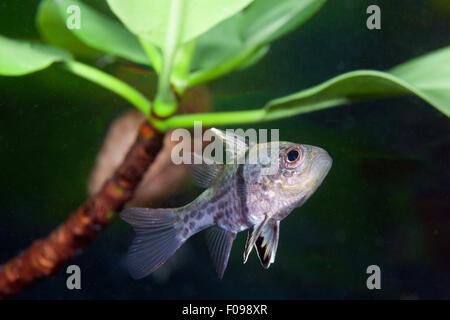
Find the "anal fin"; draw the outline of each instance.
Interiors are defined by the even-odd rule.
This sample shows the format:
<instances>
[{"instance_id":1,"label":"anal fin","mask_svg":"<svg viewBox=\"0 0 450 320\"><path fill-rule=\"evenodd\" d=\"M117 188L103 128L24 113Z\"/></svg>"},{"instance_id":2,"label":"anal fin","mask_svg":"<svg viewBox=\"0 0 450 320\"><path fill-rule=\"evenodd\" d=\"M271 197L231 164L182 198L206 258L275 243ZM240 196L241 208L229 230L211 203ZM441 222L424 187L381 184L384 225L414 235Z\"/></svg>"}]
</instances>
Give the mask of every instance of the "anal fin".
<instances>
[{"instance_id":1,"label":"anal fin","mask_svg":"<svg viewBox=\"0 0 450 320\"><path fill-rule=\"evenodd\" d=\"M269 221L263 228L255 243L255 247L257 251L259 259L264 268L269 268L270 264L274 262L278 244L279 236L279 226L280 222L272 219L269 220Z\"/></svg>"},{"instance_id":2,"label":"anal fin","mask_svg":"<svg viewBox=\"0 0 450 320\"><path fill-rule=\"evenodd\" d=\"M234 240L236 236L236 233L229 232L225 230L221 229L217 227L212 227L207 230L207 242L211 257L214 263L220 279L222 278L228 263L228 261L232 246Z\"/></svg>"},{"instance_id":3,"label":"anal fin","mask_svg":"<svg viewBox=\"0 0 450 320\"><path fill-rule=\"evenodd\" d=\"M262 231L264 227L268 220L268 216L265 216L264 220L260 223L253 226L253 227L249 228L247 240L244 252L244 263L246 263L249 255L255 243Z\"/></svg>"}]
</instances>

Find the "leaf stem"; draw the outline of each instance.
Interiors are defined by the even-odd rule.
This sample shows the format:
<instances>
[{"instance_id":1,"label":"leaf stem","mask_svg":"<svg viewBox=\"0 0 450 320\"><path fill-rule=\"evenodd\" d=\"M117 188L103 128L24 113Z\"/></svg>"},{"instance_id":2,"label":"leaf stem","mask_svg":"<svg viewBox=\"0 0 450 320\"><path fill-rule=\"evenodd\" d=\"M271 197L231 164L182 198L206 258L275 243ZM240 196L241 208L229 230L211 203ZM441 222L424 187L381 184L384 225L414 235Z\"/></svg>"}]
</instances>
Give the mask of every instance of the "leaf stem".
<instances>
[{"instance_id":1,"label":"leaf stem","mask_svg":"<svg viewBox=\"0 0 450 320\"><path fill-rule=\"evenodd\" d=\"M173 68L171 77L171 81L177 93L181 96L186 89L188 84L187 79L189 75L191 61L195 48L196 44L196 40L192 40L187 43L183 44L177 51L177 53L174 59Z\"/></svg>"},{"instance_id":2,"label":"leaf stem","mask_svg":"<svg viewBox=\"0 0 450 320\"><path fill-rule=\"evenodd\" d=\"M168 27L163 52L163 58L162 67L158 83L157 93L154 104L154 113L160 117L167 117L175 112L177 108L177 102L172 91L170 83L173 65L179 42L179 37L181 30L181 25L183 6L183 0L171 0L170 12L169 16Z\"/></svg>"},{"instance_id":3,"label":"leaf stem","mask_svg":"<svg viewBox=\"0 0 450 320\"><path fill-rule=\"evenodd\" d=\"M162 61L161 54L156 47L145 39L141 37L137 37L142 47L149 58L151 62L151 64L156 73L159 74L161 71L161 67Z\"/></svg>"},{"instance_id":4,"label":"leaf stem","mask_svg":"<svg viewBox=\"0 0 450 320\"><path fill-rule=\"evenodd\" d=\"M91 81L101 86L114 92L128 101L148 116L151 108L151 102L141 93L123 81L89 65L73 60L68 60L63 62L64 68L75 74Z\"/></svg>"},{"instance_id":5,"label":"leaf stem","mask_svg":"<svg viewBox=\"0 0 450 320\"><path fill-rule=\"evenodd\" d=\"M163 121L155 120L155 125L159 128L165 131L171 128L186 128L194 126L194 121L201 121L203 126L219 126L233 124L253 123L264 120L265 110L263 109L259 109L257 110L253 110L230 112L201 113L195 114L175 115Z\"/></svg>"}]
</instances>

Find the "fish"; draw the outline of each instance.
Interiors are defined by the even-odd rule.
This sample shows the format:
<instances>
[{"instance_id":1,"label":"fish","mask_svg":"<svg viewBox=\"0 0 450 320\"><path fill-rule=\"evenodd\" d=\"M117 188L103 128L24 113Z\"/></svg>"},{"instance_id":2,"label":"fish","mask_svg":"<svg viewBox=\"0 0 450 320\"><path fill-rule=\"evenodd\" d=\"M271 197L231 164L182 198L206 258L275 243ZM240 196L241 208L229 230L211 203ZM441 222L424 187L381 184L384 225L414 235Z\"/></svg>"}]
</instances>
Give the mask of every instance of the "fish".
<instances>
[{"instance_id":1,"label":"fish","mask_svg":"<svg viewBox=\"0 0 450 320\"><path fill-rule=\"evenodd\" d=\"M127 208L119 215L135 229L136 236L129 249L126 261L131 276L135 279L144 278L156 270L175 253L177 249L193 235L206 229L208 248L220 280L223 276L227 265L233 242L238 232L249 230L243 257L245 264L254 247L263 267L267 269L274 262L279 240L280 222L296 208L302 206L306 201L319 187L332 166L332 159L325 149L314 146L281 141L262 143L250 143L239 136L213 128L214 134L222 140L226 146L236 149L234 158L224 164L219 163L192 165L193 179L196 184L206 188L196 199L184 206L176 208ZM274 173L268 174L264 170L273 163L256 163L240 161L252 152L259 152L264 149L271 159L276 161Z\"/></svg>"}]
</instances>

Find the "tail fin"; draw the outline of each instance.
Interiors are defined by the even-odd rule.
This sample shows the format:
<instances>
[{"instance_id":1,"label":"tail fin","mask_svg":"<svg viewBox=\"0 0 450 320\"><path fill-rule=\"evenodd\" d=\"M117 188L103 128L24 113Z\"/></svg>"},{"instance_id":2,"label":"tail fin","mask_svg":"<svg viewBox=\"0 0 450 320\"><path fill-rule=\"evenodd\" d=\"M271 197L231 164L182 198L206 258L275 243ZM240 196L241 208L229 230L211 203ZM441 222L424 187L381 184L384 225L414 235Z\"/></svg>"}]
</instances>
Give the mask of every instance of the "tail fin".
<instances>
[{"instance_id":1,"label":"tail fin","mask_svg":"<svg viewBox=\"0 0 450 320\"><path fill-rule=\"evenodd\" d=\"M120 216L127 222L131 224L136 232L136 236L129 250L127 258L127 265L131 276L135 279L139 279L147 276L160 267L168 258L172 256L175 252L184 242L176 228L177 214L171 209L130 208L121 212Z\"/></svg>"}]
</instances>

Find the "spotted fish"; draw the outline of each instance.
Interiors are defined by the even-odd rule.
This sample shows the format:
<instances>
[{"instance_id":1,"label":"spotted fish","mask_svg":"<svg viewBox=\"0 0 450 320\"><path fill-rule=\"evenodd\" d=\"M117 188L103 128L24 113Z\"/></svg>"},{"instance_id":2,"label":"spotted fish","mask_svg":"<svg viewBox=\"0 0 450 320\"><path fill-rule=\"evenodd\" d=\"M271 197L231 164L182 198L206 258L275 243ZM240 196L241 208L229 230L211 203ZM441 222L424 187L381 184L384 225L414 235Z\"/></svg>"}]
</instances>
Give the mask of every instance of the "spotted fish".
<instances>
[{"instance_id":1,"label":"spotted fish","mask_svg":"<svg viewBox=\"0 0 450 320\"><path fill-rule=\"evenodd\" d=\"M194 181L207 189L193 201L183 207L168 209L130 208L121 212L121 217L133 226L136 236L127 256L127 264L132 277L137 279L145 277L160 267L191 236L207 228L208 247L220 279L224 274L233 242L238 232L248 230L248 236L244 253L244 264L254 246L263 267L267 268L275 261L280 229L280 223L294 208L299 207L315 192L327 174L333 161L326 151L321 148L308 145L285 142L273 142L252 145L240 138L213 128L216 135L228 145L233 145L238 160L252 152L264 148L271 158L277 160L275 173L271 174L263 174L265 168L271 164L252 164L239 161L229 164L193 165Z\"/></svg>"}]
</instances>

